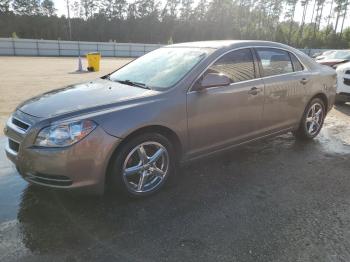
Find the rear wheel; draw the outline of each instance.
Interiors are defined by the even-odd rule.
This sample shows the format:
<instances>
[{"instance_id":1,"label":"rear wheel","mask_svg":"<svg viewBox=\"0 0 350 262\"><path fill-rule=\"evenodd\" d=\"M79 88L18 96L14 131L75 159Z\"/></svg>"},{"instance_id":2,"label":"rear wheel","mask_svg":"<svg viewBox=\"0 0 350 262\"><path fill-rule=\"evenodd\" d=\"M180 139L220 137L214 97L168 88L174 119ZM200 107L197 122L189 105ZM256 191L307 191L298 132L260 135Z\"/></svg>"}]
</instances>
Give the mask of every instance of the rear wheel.
<instances>
[{"instance_id":1,"label":"rear wheel","mask_svg":"<svg viewBox=\"0 0 350 262\"><path fill-rule=\"evenodd\" d=\"M132 139L124 144L112 160L112 167L109 175L113 186L119 191L131 197L143 197L154 193L161 189L173 171L175 166L175 155L173 146L169 140L162 135L154 133L141 135Z\"/></svg>"},{"instance_id":2,"label":"rear wheel","mask_svg":"<svg viewBox=\"0 0 350 262\"><path fill-rule=\"evenodd\" d=\"M321 129L324 122L325 116L326 114L324 102L320 99L318 98L314 98L309 104L306 109L298 129L294 132L293 133L297 138L304 139L312 139L318 135Z\"/></svg>"}]
</instances>

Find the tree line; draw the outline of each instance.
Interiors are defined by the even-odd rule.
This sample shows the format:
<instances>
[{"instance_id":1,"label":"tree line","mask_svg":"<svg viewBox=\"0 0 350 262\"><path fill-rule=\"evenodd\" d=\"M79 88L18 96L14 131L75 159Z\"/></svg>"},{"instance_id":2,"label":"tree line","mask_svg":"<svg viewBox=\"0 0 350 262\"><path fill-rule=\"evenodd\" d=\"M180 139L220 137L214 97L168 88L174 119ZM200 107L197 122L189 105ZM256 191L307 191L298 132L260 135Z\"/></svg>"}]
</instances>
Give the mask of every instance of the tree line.
<instances>
[{"instance_id":1,"label":"tree line","mask_svg":"<svg viewBox=\"0 0 350 262\"><path fill-rule=\"evenodd\" d=\"M63 0L67 5L71 18L56 15L56 10L52 0L0 0L0 37L10 37L91 41L141 42L146 43L166 43L205 40L224 39L255 39L276 41L286 43L299 48L350 48L350 27L346 27L345 21L350 7L350 0L215 0L168 0L164 1L150 0L137 0L132 2L125 0ZM301 5L302 13L296 13L296 5Z\"/></svg>"}]
</instances>

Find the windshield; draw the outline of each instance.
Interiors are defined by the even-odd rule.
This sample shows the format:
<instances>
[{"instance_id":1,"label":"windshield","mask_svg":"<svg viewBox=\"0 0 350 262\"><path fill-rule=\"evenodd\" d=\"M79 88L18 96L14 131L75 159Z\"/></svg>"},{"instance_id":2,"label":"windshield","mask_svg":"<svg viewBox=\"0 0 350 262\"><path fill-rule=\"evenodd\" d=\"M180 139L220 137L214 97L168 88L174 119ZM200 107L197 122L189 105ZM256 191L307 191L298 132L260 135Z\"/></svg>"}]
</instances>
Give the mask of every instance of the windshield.
<instances>
[{"instance_id":1,"label":"windshield","mask_svg":"<svg viewBox=\"0 0 350 262\"><path fill-rule=\"evenodd\" d=\"M110 75L109 78L111 81L115 81L127 83L135 83L143 85L150 88L159 90L166 89L174 85L180 80L197 64L205 57L206 57L209 51L207 49L197 48L160 48L145 55L133 61Z\"/></svg>"},{"instance_id":2,"label":"windshield","mask_svg":"<svg viewBox=\"0 0 350 262\"><path fill-rule=\"evenodd\" d=\"M328 57L328 58L337 59L350 59L350 51L343 50L345 51L338 51L331 53Z\"/></svg>"}]
</instances>

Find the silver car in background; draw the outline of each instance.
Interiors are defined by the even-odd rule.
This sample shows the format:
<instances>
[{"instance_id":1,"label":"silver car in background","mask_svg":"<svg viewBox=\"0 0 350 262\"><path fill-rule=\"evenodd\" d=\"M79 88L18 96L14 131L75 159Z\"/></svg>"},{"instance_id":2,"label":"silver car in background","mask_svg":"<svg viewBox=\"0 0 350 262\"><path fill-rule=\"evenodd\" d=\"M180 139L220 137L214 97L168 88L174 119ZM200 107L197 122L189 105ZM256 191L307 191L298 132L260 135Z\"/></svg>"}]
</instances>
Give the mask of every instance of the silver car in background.
<instances>
[{"instance_id":1,"label":"silver car in background","mask_svg":"<svg viewBox=\"0 0 350 262\"><path fill-rule=\"evenodd\" d=\"M336 75L334 70L320 65L298 50L282 44L263 41L206 41L171 45L158 49L139 58L101 79L86 83L73 85L35 97L19 105L8 121L5 132L8 138L7 155L15 164L20 174L30 183L55 188L69 189L82 188L102 193L106 186L130 196L141 197L157 192L175 172L178 164L263 138L292 131L298 139L312 139L319 133L327 113L334 104L336 89Z\"/></svg>"}]
</instances>

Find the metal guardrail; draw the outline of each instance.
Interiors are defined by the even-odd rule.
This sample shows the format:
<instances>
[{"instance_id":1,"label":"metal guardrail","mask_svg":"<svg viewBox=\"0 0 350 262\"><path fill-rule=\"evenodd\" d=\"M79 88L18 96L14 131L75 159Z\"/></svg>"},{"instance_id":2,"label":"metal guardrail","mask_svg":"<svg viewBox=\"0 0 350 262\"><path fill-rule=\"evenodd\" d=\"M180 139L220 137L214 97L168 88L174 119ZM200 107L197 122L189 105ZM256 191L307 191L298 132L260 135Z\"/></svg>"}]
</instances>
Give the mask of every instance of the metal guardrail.
<instances>
[{"instance_id":1,"label":"metal guardrail","mask_svg":"<svg viewBox=\"0 0 350 262\"><path fill-rule=\"evenodd\" d=\"M71 41L49 40L23 39L10 38L0 38L0 55L5 56L83 56L90 52L100 52L103 57L137 57L163 46L156 44L128 43L102 42Z\"/></svg>"}]
</instances>

